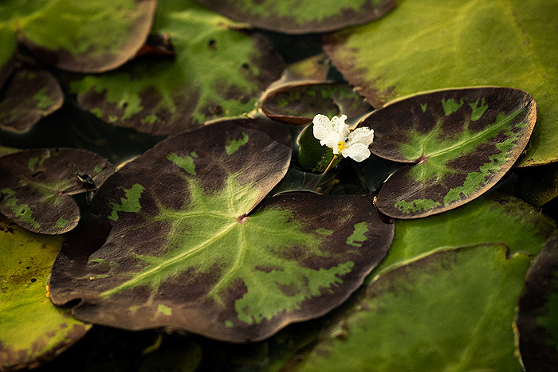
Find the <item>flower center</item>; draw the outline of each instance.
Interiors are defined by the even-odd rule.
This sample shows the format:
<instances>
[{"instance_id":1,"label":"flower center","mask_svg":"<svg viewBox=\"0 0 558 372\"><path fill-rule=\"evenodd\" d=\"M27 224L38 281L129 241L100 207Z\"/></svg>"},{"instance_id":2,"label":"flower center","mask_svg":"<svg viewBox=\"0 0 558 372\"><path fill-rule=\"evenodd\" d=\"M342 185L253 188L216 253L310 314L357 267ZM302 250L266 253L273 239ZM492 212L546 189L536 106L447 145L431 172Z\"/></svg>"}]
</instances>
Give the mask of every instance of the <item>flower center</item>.
<instances>
[{"instance_id":1,"label":"flower center","mask_svg":"<svg viewBox=\"0 0 558 372\"><path fill-rule=\"evenodd\" d=\"M340 141L337 145L337 149L340 154L343 150L344 150L348 148L348 147L345 143L345 141Z\"/></svg>"}]
</instances>

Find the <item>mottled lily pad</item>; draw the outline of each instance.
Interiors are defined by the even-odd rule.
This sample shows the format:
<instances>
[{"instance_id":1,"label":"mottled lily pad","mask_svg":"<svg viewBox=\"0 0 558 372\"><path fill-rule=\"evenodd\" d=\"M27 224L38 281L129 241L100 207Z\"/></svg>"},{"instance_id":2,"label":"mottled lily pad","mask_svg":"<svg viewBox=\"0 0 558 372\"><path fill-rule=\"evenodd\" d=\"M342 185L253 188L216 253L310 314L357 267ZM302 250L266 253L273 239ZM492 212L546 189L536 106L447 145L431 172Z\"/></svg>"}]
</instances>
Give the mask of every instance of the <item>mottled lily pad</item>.
<instances>
[{"instance_id":1,"label":"mottled lily pad","mask_svg":"<svg viewBox=\"0 0 558 372\"><path fill-rule=\"evenodd\" d=\"M25 231L0 215L0 371L12 370L30 366L35 366L39 363L51 359L83 336L91 326L76 320L69 314L69 309L56 308L48 299L47 282L52 264L61 247L63 241L61 237L39 235Z\"/></svg>"},{"instance_id":2,"label":"mottled lily pad","mask_svg":"<svg viewBox=\"0 0 558 372\"><path fill-rule=\"evenodd\" d=\"M8 43L0 49L0 65L12 55L15 49L16 36L22 42L38 57L60 69L82 72L99 72L116 68L132 58L144 43L150 30L156 5L156 0L92 0L85 2L79 2L68 0L45 0L29 1L7 0L2 2L0 9L3 14L0 18L0 33L4 34L2 40Z\"/></svg>"},{"instance_id":3,"label":"mottled lily pad","mask_svg":"<svg viewBox=\"0 0 558 372\"><path fill-rule=\"evenodd\" d=\"M516 322L519 335L519 348L522 360L527 370L539 371L552 370L558 365L558 234L553 234L539 254L534 260L525 278L525 286L519 302L519 310Z\"/></svg>"},{"instance_id":4,"label":"mottled lily pad","mask_svg":"<svg viewBox=\"0 0 558 372\"><path fill-rule=\"evenodd\" d=\"M505 244L487 244L437 252L383 274L350 304L331 319L309 354L305 356L298 356L286 370L307 371L447 371L451 370L468 371L523 371L522 366L514 354L515 346L512 324L516 311L517 301L530 260L526 255L518 254L507 258Z\"/></svg>"},{"instance_id":5,"label":"mottled lily pad","mask_svg":"<svg viewBox=\"0 0 558 372\"><path fill-rule=\"evenodd\" d=\"M533 207L519 199L495 192L490 192L466 205L440 215L436 215L421 219L395 221L396 230L394 239L387 257L374 271L376 275L406 262L411 261L437 250L468 245L474 245L488 243L502 243L508 246L511 254L519 253L534 255L540 251L556 227L556 222Z\"/></svg>"},{"instance_id":6,"label":"mottled lily pad","mask_svg":"<svg viewBox=\"0 0 558 372\"><path fill-rule=\"evenodd\" d=\"M197 1L230 18L242 22L246 22L255 27L275 31L291 34L297 34L325 32L331 31L368 22L382 17L395 7L395 0L355 0L321 1L319 4L311 0L285 0L281 1L263 0L237 0L233 1L197 0Z\"/></svg>"},{"instance_id":7,"label":"mottled lily pad","mask_svg":"<svg viewBox=\"0 0 558 372\"><path fill-rule=\"evenodd\" d=\"M342 114L350 118L354 118L363 115L372 109L370 105L349 85L342 83L318 83L316 84L296 84L284 86L268 94L264 99L262 103L262 110L265 115L275 120L283 122L291 125L305 125L311 123L313 118L317 114L322 114L331 117Z\"/></svg>"},{"instance_id":8,"label":"mottled lily pad","mask_svg":"<svg viewBox=\"0 0 558 372\"><path fill-rule=\"evenodd\" d=\"M6 87L4 87L4 92L0 98L0 128L19 133L26 131L41 118L50 114L57 110L62 106L64 99L63 93L56 79L49 73L45 71L37 71L25 69L18 69Z\"/></svg>"},{"instance_id":9,"label":"mottled lily pad","mask_svg":"<svg viewBox=\"0 0 558 372\"><path fill-rule=\"evenodd\" d=\"M270 198L259 204L287 171L291 155L290 149L262 132L229 121L217 123L167 139L124 167L106 181L94 197L91 211L105 217L112 227L104 245L98 251L82 253L79 246L62 251L54 265L50 283L52 300L57 304L82 299L72 312L78 319L129 329L165 327L185 330L221 340L237 342L262 340L290 323L320 316L340 304L363 283L364 278L385 255L393 236L393 224L383 222L369 199L361 196L327 196L289 193Z\"/></svg>"},{"instance_id":10,"label":"mottled lily pad","mask_svg":"<svg viewBox=\"0 0 558 372\"><path fill-rule=\"evenodd\" d=\"M205 121L218 118L236 116L253 111L260 95L271 82L279 78L285 64L267 40L256 34L251 35L233 29L234 23L190 1L175 2L168 0L160 0L153 32L168 35L174 47L175 59L139 59L113 72L100 75L88 75L71 83L71 91L76 94L80 105L107 122L136 129L142 132L154 134L176 134L186 130L198 128Z\"/></svg>"},{"instance_id":11,"label":"mottled lily pad","mask_svg":"<svg viewBox=\"0 0 558 372\"><path fill-rule=\"evenodd\" d=\"M0 157L0 212L22 227L31 231L46 234L62 234L74 228L79 220L80 212L76 202L71 195L95 190L115 169L107 160L89 151L65 148L25 150ZM82 174L81 179L77 176L76 172Z\"/></svg>"},{"instance_id":12,"label":"mottled lily pad","mask_svg":"<svg viewBox=\"0 0 558 372\"><path fill-rule=\"evenodd\" d=\"M324 48L337 68L352 85L362 88L361 92L376 109L391 100L421 91L466 86L488 85L513 87L529 92L537 102L539 109L539 119L522 165L537 165L558 161L558 32L555 26L558 18L558 7L555 2L549 0L490 2L474 3L458 0L433 0L411 1L398 1L398 7L385 18L362 27L324 36Z\"/></svg>"},{"instance_id":13,"label":"mottled lily pad","mask_svg":"<svg viewBox=\"0 0 558 372\"><path fill-rule=\"evenodd\" d=\"M411 164L396 171L383 185L377 197L377 206L383 213L396 218L417 218L439 213L467 203L490 189L514 164L526 146L536 121L536 104L528 94L517 89L488 87L445 90L416 95L390 104L368 116L360 125L374 128L375 137L370 149L376 155L390 160Z\"/></svg>"}]
</instances>

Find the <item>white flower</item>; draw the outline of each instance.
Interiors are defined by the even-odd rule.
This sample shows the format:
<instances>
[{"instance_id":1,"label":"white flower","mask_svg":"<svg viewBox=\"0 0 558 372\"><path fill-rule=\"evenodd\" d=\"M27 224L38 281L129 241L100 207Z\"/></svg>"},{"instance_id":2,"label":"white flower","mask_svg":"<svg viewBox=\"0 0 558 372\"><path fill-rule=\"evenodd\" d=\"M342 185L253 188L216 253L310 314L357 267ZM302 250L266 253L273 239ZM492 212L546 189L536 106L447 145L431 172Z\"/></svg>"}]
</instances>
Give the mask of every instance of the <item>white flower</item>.
<instances>
[{"instance_id":1,"label":"white flower","mask_svg":"<svg viewBox=\"0 0 558 372\"><path fill-rule=\"evenodd\" d=\"M332 149L335 155L342 155L345 157L349 157L358 162L361 162L370 156L369 145L373 142L374 134L374 130L366 127L355 129L353 132L349 131L349 127L345 122L347 115L336 116L331 119L323 115L319 114L313 118L313 135L319 140L321 145L324 145Z\"/></svg>"}]
</instances>

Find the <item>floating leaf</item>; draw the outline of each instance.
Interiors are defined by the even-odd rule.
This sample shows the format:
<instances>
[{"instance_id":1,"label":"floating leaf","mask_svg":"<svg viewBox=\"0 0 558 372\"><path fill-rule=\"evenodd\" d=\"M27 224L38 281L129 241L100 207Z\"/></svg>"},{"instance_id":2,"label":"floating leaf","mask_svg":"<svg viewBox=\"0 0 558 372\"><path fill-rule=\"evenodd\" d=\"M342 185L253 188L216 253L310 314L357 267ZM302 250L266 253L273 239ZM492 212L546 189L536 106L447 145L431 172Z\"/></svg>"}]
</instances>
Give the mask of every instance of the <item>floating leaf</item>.
<instances>
[{"instance_id":1,"label":"floating leaf","mask_svg":"<svg viewBox=\"0 0 558 372\"><path fill-rule=\"evenodd\" d=\"M324 36L324 48L337 68L352 85L362 88L361 93L376 108L396 98L422 91L454 87L483 85L504 86L522 89L530 93L539 104L539 120L526 156L522 161L521 165L538 165L558 160L558 40L558 33L555 25L558 18L558 8L554 1L542 0L471 3L458 0L434 0L412 1L401 1L396 9L383 19L360 28Z\"/></svg>"},{"instance_id":2,"label":"floating leaf","mask_svg":"<svg viewBox=\"0 0 558 372\"><path fill-rule=\"evenodd\" d=\"M51 359L83 336L91 327L74 319L69 313L69 309L61 309L52 305L48 298L46 285L52 264L62 245L62 238L34 234L24 230L10 222L4 217L0 217L0 371L10 370L36 365L40 362Z\"/></svg>"},{"instance_id":3,"label":"floating leaf","mask_svg":"<svg viewBox=\"0 0 558 372\"><path fill-rule=\"evenodd\" d=\"M369 126L375 130L374 141L370 148L373 153L387 159L411 164L396 171L384 184L377 197L377 206L384 213L395 218L417 218L439 213L465 204L488 190L510 169L525 148L536 121L536 104L528 94L519 90L507 88L468 88L464 89L445 90L417 95L390 104L368 116L360 126Z\"/></svg>"},{"instance_id":4,"label":"floating leaf","mask_svg":"<svg viewBox=\"0 0 558 372\"><path fill-rule=\"evenodd\" d=\"M70 0L55 0L25 1L10 0L2 2L0 9L4 14L0 22L0 30L5 30L7 43L0 52L0 61L15 50L16 29L19 39L36 55L60 69L82 72L99 72L116 68L132 58L144 43L150 30L156 5L156 0L92 0L85 2L77 2Z\"/></svg>"},{"instance_id":5,"label":"floating leaf","mask_svg":"<svg viewBox=\"0 0 558 372\"><path fill-rule=\"evenodd\" d=\"M506 258L506 246L499 244L482 245L437 252L381 275L358 297L331 320L307 357L297 356L292 369L298 371L405 371L456 370L465 371L480 370L521 371L522 367L514 354L514 335L512 324L516 311L517 301L530 260L527 256L519 254Z\"/></svg>"},{"instance_id":6,"label":"floating leaf","mask_svg":"<svg viewBox=\"0 0 558 372\"><path fill-rule=\"evenodd\" d=\"M5 89L2 100L0 100L0 127L15 132L25 132L42 117L46 116L59 109L63 105L64 96L57 80L49 73L45 71L36 71L25 69L18 69Z\"/></svg>"},{"instance_id":7,"label":"floating leaf","mask_svg":"<svg viewBox=\"0 0 558 372\"><path fill-rule=\"evenodd\" d=\"M169 0L161 0L154 26L154 32L168 34L173 44L176 55L175 60L138 59L118 70L107 74L86 76L72 83L71 88L82 106L107 122L134 128L142 132L156 134L176 134L186 130L198 128L201 123L214 118L237 116L252 111L261 93L270 83L278 78L283 70L284 64L269 42L259 35L248 35L240 31L231 29L234 23L189 1L173 2Z\"/></svg>"},{"instance_id":8,"label":"floating leaf","mask_svg":"<svg viewBox=\"0 0 558 372\"><path fill-rule=\"evenodd\" d=\"M511 254L520 253L532 255L537 254L556 227L556 222L540 212L535 208L519 199L494 192L490 192L464 206L440 215L436 215L421 219L411 220L396 220L395 236L388 255L384 261L375 270L376 275L409 261L413 260L437 250L463 246L490 243L502 243L508 246Z\"/></svg>"},{"instance_id":9,"label":"floating leaf","mask_svg":"<svg viewBox=\"0 0 558 372\"><path fill-rule=\"evenodd\" d=\"M309 84L308 83L284 86L268 94L262 102L262 110L265 115L273 119L292 125L305 125L311 123L313 118L317 114L322 114L331 117L342 114L350 118L359 117L372 109L352 87L343 83L325 83Z\"/></svg>"},{"instance_id":10,"label":"floating leaf","mask_svg":"<svg viewBox=\"0 0 558 372\"><path fill-rule=\"evenodd\" d=\"M323 196L308 194L286 194L268 199L254 209L286 172L292 151L262 132L237 125L238 120L217 123L167 139L124 167L106 181L93 199L92 211L106 217L113 227L104 245L94 253L79 253L79 246L63 251L56 261L51 278L51 296L58 305L78 298L83 301L72 311L78 319L129 329L166 327L182 329L217 339L238 342L264 339L290 323L320 316L343 302L386 253L393 235L393 225L383 222L369 199L361 196Z\"/></svg>"},{"instance_id":11,"label":"floating leaf","mask_svg":"<svg viewBox=\"0 0 558 372\"><path fill-rule=\"evenodd\" d=\"M357 0L323 1L318 4L311 0L287 0L279 1L263 0L259 1L245 0L228 1L204 0L197 1L232 19L242 22L246 22L255 27L290 34L297 34L325 32L336 30L346 27L368 22L382 17L396 6L394 0Z\"/></svg>"},{"instance_id":12,"label":"floating leaf","mask_svg":"<svg viewBox=\"0 0 558 372\"><path fill-rule=\"evenodd\" d=\"M80 212L76 202L70 195L91 191L100 186L107 177L114 172L114 167L105 159L93 153L84 150L72 149L54 149L39 149L25 150L0 157L0 212L19 225L31 231L46 234L62 234L74 228L78 223ZM90 177L89 183L77 177L76 172L83 174L82 178Z\"/></svg>"},{"instance_id":13,"label":"floating leaf","mask_svg":"<svg viewBox=\"0 0 558 372\"><path fill-rule=\"evenodd\" d=\"M539 254L534 260L525 278L525 285L519 303L519 310L516 321L517 328L519 335L519 347L523 364L527 370L539 371L552 370L558 365L558 243L558 234L553 234Z\"/></svg>"}]
</instances>

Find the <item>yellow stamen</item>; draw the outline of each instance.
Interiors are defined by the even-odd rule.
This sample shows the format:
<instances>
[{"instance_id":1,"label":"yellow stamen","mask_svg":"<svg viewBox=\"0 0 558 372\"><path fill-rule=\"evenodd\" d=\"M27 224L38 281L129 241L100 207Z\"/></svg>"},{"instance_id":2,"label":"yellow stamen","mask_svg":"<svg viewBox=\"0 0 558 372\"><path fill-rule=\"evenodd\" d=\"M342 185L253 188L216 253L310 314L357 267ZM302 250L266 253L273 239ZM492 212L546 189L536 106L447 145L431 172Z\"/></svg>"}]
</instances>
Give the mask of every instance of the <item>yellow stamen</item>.
<instances>
[{"instance_id":1,"label":"yellow stamen","mask_svg":"<svg viewBox=\"0 0 558 372\"><path fill-rule=\"evenodd\" d=\"M337 145L337 149L340 154L343 150L344 150L348 148L348 147L349 146L345 145L345 141L340 141Z\"/></svg>"}]
</instances>

